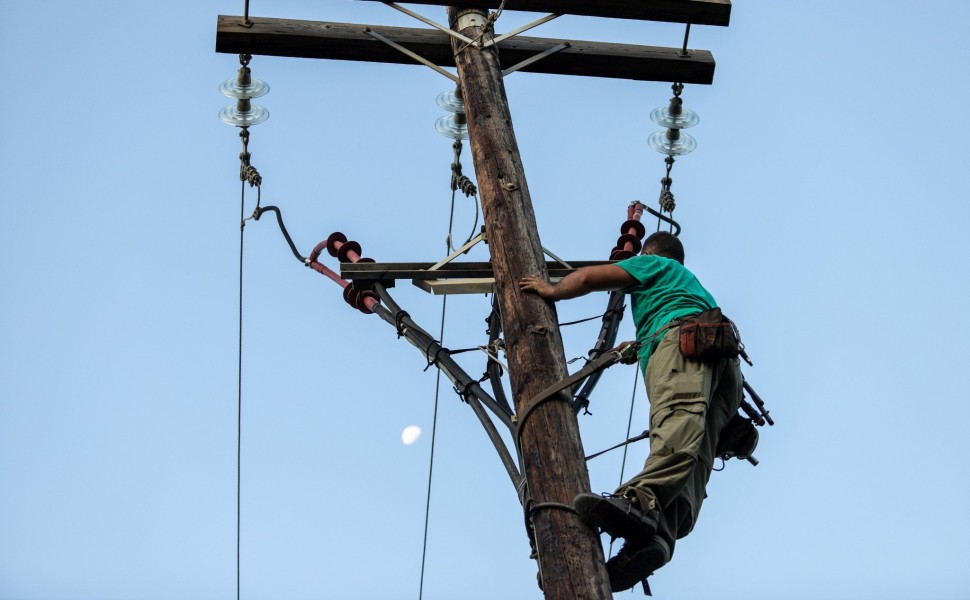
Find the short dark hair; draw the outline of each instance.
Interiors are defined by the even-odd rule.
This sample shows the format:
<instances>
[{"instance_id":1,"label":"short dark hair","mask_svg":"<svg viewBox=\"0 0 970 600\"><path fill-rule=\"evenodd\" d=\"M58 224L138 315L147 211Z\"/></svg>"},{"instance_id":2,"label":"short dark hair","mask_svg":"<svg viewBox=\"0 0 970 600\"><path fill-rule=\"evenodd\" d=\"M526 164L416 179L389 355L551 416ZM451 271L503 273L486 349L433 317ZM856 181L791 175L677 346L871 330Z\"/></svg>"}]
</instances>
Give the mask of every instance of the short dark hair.
<instances>
[{"instance_id":1,"label":"short dark hair","mask_svg":"<svg viewBox=\"0 0 970 600\"><path fill-rule=\"evenodd\" d=\"M684 265L685 254L683 245L677 237L670 232L660 231L648 236L643 244L643 253L663 256L675 260Z\"/></svg>"}]
</instances>

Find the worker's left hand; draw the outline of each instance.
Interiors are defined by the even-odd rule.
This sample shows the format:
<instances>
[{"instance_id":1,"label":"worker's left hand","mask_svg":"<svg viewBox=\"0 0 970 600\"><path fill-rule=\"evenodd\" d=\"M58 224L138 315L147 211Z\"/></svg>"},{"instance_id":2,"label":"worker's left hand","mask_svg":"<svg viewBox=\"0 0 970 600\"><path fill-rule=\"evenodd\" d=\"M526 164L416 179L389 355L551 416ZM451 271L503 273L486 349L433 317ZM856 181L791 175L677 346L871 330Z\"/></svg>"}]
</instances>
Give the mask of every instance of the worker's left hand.
<instances>
[{"instance_id":1,"label":"worker's left hand","mask_svg":"<svg viewBox=\"0 0 970 600\"><path fill-rule=\"evenodd\" d=\"M554 286L542 278L530 276L520 279L519 284L521 290L527 292L534 293L546 299L554 299L553 294Z\"/></svg>"},{"instance_id":2,"label":"worker's left hand","mask_svg":"<svg viewBox=\"0 0 970 600\"><path fill-rule=\"evenodd\" d=\"M622 357L619 363L626 364L633 364L639 361L637 349L639 349L639 345L626 353L625 352L629 346L636 344L636 342L630 341L626 341L621 343L611 351L619 353Z\"/></svg>"}]
</instances>

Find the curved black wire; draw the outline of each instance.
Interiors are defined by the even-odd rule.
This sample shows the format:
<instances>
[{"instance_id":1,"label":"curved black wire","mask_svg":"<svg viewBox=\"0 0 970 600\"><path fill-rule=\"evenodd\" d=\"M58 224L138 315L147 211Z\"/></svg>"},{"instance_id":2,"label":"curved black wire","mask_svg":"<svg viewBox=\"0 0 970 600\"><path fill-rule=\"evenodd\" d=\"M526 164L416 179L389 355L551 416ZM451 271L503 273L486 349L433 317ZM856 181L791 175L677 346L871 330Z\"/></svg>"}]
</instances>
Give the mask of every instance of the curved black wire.
<instances>
[{"instance_id":1,"label":"curved black wire","mask_svg":"<svg viewBox=\"0 0 970 600\"><path fill-rule=\"evenodd\" d=\"M393 326L399 318L403 325L402 336L428 356L436 357L436 365L443 370L458 390L473 396L498 417L501 422L512 432L515 428L511 420L512 412L501 405L479 385L478 381L470 376L451 358L451 352L441 346L439 342L415 323L409 315L397 316L404 312L389 294L383 285L375 283L374 290L378 295L383 305L376 305L374 312Z\"/></svg>"},{"instance_id":2,"label":"curved black wire","mask_svg":"<svg viewBox=\"0 0 970 600\"><path fill-rule=\"evenodd\" d=\"M603 322L594 348L590 351L589 355L594 358L606 351L612 349L615 345L620 323L623 317L624 307L623 303L625 294L616 290L609 295L608 309L603 316ZM575 384L573 388L573 408L577 412L587 407L589 403L589 398L602 375L602 371L597 371L584 380Z\"/></svg>"},{"instance_id":3,"label":"curved black wire","mask_svg":"<svg viewBox=\"0 0 970 600\"><path fill-rule=\"evenodd\" d=\"M515 487L519 485L521 477L516 464L492 421L484 411L483 406L489 409L510 432L516 430L510 414L482 388L478 381L472 378L446 352L438 356L437 366L452 382L475 413L493 444ZM401 330L402 335L407 341L427 355L433 350L437 353L441 346L427 332L422 329L408 316L399 316L403 311L389 294L384 286L378 283L373 287L383 303L374 305L374 313L393 326L399 319L403 326Z\"/></svg>"},{"instance_id":4,"label":"curved black wire","mask_svg":"<svg viewBox=\"0 0 970 600\"><path fill-rule=\"evenodd\" d=\"M488 360L486 372L491 386L493 395L496 401L507 410L510 415L513 412L506 395L502 380L502 368L500 364L493 360ZM495 342L499 339L502 331L502 325L498 302L499 302L498 296L493 294L492 310L487 321L489 338L488 343L488 349L498 353L494 346Z\"/></svg>"},{"instance_id":5,"label":"curved black wire","mask_svg":"<svg viewBox=\"0 0 970 600\"><path fill-rule=\"evenodd\" d=\"M307 258L301 255L298 251L283 222L280 210L275 206L268 206L264 207L257 207L253 214L253 220L259 220L263 213L268 211L276 213L277 221L282 233L295 257L302 263L306 263Z\"/></svg>"},{"instance_id":6,"label":"curved black wire","mask_svg":"<svg viewBox=\"0 0 970 600\"><path fill-rule=\"evenodd\" d=\"M672 233L678 237L681 231L681 226L674 220L670 217L663 214L647 206L643 206L651 215L655 216L662 221L666 222L673 226L676 230Z\"/></svg>"}]
</instances>

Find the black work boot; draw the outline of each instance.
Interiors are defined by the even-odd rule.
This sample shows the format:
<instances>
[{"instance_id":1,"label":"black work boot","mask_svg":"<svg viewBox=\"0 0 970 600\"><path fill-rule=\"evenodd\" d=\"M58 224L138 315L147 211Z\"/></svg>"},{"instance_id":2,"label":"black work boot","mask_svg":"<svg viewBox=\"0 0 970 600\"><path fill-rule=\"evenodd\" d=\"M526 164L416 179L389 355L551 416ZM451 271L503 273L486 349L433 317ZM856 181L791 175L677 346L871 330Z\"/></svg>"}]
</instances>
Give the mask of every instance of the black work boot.
<instances>
[{"instance_id":1,"label":"black work boot","mask_svg":"<svg viewBox=\"0 0 970 600\"><path fill-rule=\"evenodd\" d=\"M637 508L629 498L621 496L605 495L598 495L590 493L580 493L574 500L574 506L580 519L585 523L593 527L598 527L615 538L620 537L633 544L642 546L651 540L657 529L657 521Z\"/></svg>"},{"instance_id":2,"label":"black work boot","mask_svg":"<svg viewBox=\"0 0 970 600\"><path fill-rule=\"evenodd\" d=\"M670 558L670 551L668 546L658 535L644 545L636 546L626 543L617 555L607 561L606 566L611 586L613 592L623 591L632 588L638 583L643 582L658 569L667 563ZM645 586L645 590L650 589Z\"/></svg>"}]
</instances>

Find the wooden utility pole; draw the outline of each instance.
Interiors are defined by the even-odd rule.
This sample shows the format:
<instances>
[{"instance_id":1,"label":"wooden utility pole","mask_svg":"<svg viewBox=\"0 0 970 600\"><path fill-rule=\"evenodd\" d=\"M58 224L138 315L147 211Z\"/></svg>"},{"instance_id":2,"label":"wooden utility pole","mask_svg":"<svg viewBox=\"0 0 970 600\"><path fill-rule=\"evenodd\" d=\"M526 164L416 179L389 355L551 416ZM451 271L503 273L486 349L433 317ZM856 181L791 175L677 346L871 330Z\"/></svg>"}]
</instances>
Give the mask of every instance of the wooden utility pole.
<instances>
[{"instance_id":1,"label":"wooden utility pole","mask_svg":"<svg viewBox=\"0 0 970 600\"><path fill-rule=\"evenodd\" d=\"M520 292L517 283L523 276L548 276L529 191L513 128L496 47L483 48L454 39L453 44L465 106L471 147L501 311L511 386L517 414L521 415L527 402L545 389L569 377L555 306L536 295ZM612 598L598 534L581 522L575 513L561 507L570 507L576 494L591 491L576 416L571 404L571 395L563 390L560 401L547 402L533 410L518 434L523 473L527 481L527 510L531 510L541 577L546 597L563 600ZM448 8L450 27L469 38L487 41L492 33L483 29L487 16L484 10Z\"/></svg>"},{"instance_id":2,"label":"wooden utility pole","mask_svg":"<svg viewBox=\"0 0 970 600\"><path fill-rule=\"evenodd\" d=\"M578 426L568 388L538 405L532 401L543 392L569 377L555 307L536 295L520 293L517 283L523 276L548 276L528 187L513 128L503 81L503 63L524 71L686 83L712 83L715 62L709 52L684 48L664 48L595 42L554 40L516 36L494 43L487 9L502 5L501 0L411 0L420 4L448 5L449 28L464 36L464 40L434 29L418 29L260 18L219 17L216 50L222 52L402 63L420 60L431 66L456 66L467 118L471 149L482 205L496 295L500 303L511 384L518 421L517 439L520 463L527 482L523 500L533 529L545 597L563 600L612 598L598 534L580 522L571 505L576 493L591 491ZM513 9L604 17L716 25L728 25L731 0L516 0ZM367 265L356 265L362 278L388 278L389 265L372 265L383 275L368 274Z\"/></svg>"}]
</instances>

